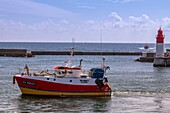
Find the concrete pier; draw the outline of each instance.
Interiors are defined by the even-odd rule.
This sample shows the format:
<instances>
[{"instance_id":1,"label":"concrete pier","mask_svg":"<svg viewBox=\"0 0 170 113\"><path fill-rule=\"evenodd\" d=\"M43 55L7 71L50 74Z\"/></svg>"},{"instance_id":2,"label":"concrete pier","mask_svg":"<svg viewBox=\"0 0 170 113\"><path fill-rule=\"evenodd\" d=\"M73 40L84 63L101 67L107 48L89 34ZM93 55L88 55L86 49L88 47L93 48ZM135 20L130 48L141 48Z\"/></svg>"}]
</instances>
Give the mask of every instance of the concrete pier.
<instances>
[{"instance_id":1,"label":"concrete pier","mask_svg":"<svg viewBox=\"0 0 170 113\"><path fill-rule=\"evenodd\" d=\"M31 51L24 49L0 49L0 56L13 57L33 57L33 53L32 55Z\"/></svg>"},{"instance_id":2,"label":"concrete pier","mask_svg":"<svg viewBox=\"0 0 170 113\"><path fill-rule=\"evenodd\" d=\"M69 51L33 51L25 49L0 49L0 56L15 57L32 57L36 55L69 55L72 53ZM115 55L122 55L127 56L125 55L141 56L142 54L142 52L99 52L93 51L89 52L75 51L74 50L74 55L110 55L108 56Z\"/></svg>"},{"instance_id":3,"label":"concrete pier","mask_svg":"<svg viewBox=\"0 0 170 113\"><path fill-rule=\"evenodd\" d=\"M74 55L138 55L138 56L143 54L140 52L86 52L76 51L75 50ZM35 55L70 55L71 52L69 51L32 51L32 54Z\"/></svg>"},{"instance_id":4,"label":"concrete pier","mask_svg":"<svg viewBox=\"0 0 170 113\"><path fill-rule=\"evenodd\" d=\"M154 57L154 61L153 66L156 67L170 67L170 58L166 58L162 57L159 58L159 57L155 58Z\"/></svg>"},{"instance_id":5,"label":"concrete pier","mask_svg":"<svg viewBox=\"0 0 170 113\"><path fill-rule=\"evenodd\" d=\"M154 60L155 54L154 52L146 52L141 54L143 55L139 58L134 61L145 62L151 62L151 64Z\"/></svg>"},{"instance_id":6,"label":"concrete pier","mask_svg":"<svg viewBox=\"0 0 170 113\"><path fill-rule=\"evenodd\" d=\"M154 61L154 57L140 57L140 58L135 60L135 61L144 62L152 63Z\"/></svg>"},{"instance_id":7,"label":"concrete pier","mask_svg":"<svg viewBox=\"0 0 170 113\"><path fill-rule=\"evenodd\" d=\"M32 57L36 55L69 55L72 53L69 51L32 51L24 49L0 49L0 56L15 57ZM76 51L75 50L74 55L125 55L123 56L128 55L133 55L140 56L143 54L140 52L86 52Z\"/></svg>"}]
</instances>

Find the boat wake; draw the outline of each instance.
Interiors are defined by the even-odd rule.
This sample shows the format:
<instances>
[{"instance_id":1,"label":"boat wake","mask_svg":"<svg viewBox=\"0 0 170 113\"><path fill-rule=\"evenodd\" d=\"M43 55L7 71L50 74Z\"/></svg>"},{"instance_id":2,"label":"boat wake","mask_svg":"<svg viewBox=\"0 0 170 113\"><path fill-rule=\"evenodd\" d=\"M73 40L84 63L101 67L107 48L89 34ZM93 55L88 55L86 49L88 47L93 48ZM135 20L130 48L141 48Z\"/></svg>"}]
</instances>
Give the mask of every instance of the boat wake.
<instances>
[{"instance_id":1,"label":"boat wake","mask_svg":"<svg viewBox=\"0 0 170 113\"><path fill-rule=\"evenodd\" d=\"M158 92L144 91L112 91L112 96L117 95L128 95L126 96L131 95L137 95L135 96L140 95L138 96L143 95L141 96L146 95L163 95L170 96L170 93L168 92Z\"/></svg>"}]
</instances>

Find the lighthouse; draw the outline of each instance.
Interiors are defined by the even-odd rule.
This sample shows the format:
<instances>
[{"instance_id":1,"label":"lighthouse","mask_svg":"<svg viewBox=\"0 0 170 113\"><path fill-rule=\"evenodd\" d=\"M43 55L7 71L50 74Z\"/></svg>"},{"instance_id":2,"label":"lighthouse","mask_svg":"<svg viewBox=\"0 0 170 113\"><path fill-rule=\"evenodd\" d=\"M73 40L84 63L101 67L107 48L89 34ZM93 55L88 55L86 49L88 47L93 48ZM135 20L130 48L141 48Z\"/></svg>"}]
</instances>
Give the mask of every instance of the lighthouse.
<instances>
[{"instance_id":1,"label":"lighthouse","mask_svg":"<svg viewBox=\"0 0 170 113\"><path fill-rule=\"evenodd\" d=\"M162 29L161 28L158 30L158 34L156 38L156 54L154 58L153 66L156 67L162 66L163 67L170 67L170 57L168 57L166 56L165 58L164 53L164 37Z\"/></svg>"},{"instance_id":2,"label":"lighthouse","mask_svg":"<svg viewBox=\"0 0 170 113\"><path fill-rule=\"evenodd\" d=\"M159 57L164 57L164 37L162 29L161 28L158 30L158 34L156 38L156 56L154 57L161 58Z\"/></svg>"}]
</instances>

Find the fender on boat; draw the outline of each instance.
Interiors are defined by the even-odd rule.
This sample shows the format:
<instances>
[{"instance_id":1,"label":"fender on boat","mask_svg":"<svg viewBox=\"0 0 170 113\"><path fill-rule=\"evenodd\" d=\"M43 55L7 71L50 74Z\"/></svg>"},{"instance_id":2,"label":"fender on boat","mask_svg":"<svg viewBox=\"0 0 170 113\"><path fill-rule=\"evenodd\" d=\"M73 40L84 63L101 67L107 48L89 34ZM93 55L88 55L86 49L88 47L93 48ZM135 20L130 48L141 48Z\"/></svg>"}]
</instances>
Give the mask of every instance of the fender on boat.
<instances>
[{"instance_id":1,"label":"fender on boat","mask_svg":"<svg viewBox=\"0 0 170 113\"><path fill-rule=\"evenodd\" d=\"M15 74L13 77L13 84L15 84Z\"/></svg>"},{"instance_id":2,"label":"fender on boat","mask_svg":"<svg viewBox=\"0 0 170 113\"><path fill-rule=\"evenodd\" d=\"M104 86L103 81L104 80L100 80L98 77L95 81L95 83L96 83L98 87L102 88Z\"/></svg>"}]
</instances>

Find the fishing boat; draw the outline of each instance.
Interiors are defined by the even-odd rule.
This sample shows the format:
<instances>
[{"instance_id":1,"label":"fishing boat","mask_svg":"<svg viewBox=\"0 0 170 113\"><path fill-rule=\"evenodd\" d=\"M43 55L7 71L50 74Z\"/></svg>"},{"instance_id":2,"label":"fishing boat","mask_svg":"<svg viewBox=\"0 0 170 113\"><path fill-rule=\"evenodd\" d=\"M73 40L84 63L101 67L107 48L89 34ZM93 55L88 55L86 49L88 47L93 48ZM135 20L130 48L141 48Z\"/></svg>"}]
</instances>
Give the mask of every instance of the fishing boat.
<instances>
[{"instance_id":1,"label":"fishing boat","mask_svg":"<svg viewBox=\"0 0 170 113\"><path fill-rule=\"evenodd\" d=\"M106 71L110 68L107 66L105 66L105 58L103 58L102 64L100 67L89 69L89 71L83 70L82 67L82 59L80 60L80 64L77 66L72 66L71 63L71 59L64 63L63 65L59 66L55 66L54 69L50 70L44 70L40 72L36 72L35 69L30 69L27 64L21 71L21 68L19 74L15 74L13 77L13 81L14 85L16 80L18 82L17 83L23 95L35 95L54 96L58 96L62 97L71 96L111 96L111 88L108 82L108 77L107 79ZM71 52L71 56L73 56L73 52Z\"/></svg>"}]
</instances>

